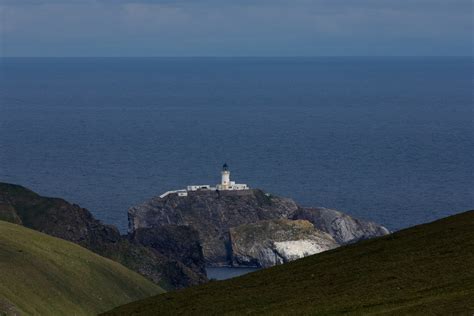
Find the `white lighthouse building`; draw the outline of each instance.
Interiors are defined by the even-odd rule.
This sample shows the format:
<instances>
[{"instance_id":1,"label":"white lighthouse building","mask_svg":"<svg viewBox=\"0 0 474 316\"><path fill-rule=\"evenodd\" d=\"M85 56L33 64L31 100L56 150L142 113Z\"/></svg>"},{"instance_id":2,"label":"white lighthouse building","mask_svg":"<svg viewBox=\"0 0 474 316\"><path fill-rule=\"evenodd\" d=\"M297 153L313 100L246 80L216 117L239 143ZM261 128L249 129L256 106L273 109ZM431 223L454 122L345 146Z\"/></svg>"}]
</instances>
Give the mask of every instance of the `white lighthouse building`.
<instances>
[{"instance_id":1,"label":"white lighthouse building","mask_svg":"<svg viewBox=\"0 0 474 316\"><path fill-rule=\"evenodd\" d=\"M230 181L230 171L227 164L225 163L221 172L221 183L216 185L216 189L219 190L246 190L250 188L245 184L237 184L233 181Z\"/></svg>"},{"instance_id":2,"label":"white lighthouse building","mask_svg":"<svg viewBox=\"0 0 474 316\"><path fill-rule=\"evenodd\" d=\"M247 184L238 184L230 180L230 171L228 165L225 163L222 168L221 175L221 183L214 187L210 185L190 185L185 189L176 190L168 191L161 195L160 194L160 198L163 198L170 194L176 194L179 196L187 196L189 191L213 191L218 190L216 191L239 190L248 190L249 188Z\"/></svg>"}]
</instances>

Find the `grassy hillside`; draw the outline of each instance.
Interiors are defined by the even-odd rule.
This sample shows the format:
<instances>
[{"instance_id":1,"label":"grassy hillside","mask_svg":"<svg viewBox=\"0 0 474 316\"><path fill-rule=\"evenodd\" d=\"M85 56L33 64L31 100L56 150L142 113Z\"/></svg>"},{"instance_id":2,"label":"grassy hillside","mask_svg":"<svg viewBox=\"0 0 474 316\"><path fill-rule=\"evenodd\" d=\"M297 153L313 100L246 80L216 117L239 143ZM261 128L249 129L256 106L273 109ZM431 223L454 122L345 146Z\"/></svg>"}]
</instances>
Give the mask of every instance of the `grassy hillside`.
<instances>
[{"instance_id":1,"label":"grassy hillside","mask_svg":"<svg viewBox=\"0 0 474 316\"><path fill-rule=\"evenodd\" d=\"M177 315L181 314L212 315L262 314L281 315L311 314L326 315L346 314L355 315L369 315L373 314L394 315L418 314L423 315L473 315L474 308L474 210L431 223L404 230L391 235L350 245L230 280L212 282L207 284L157 296L126 305L111 311L106 315Z\"/></svg>"},{"instance_id":2,"label":"grassy hillside","mask_svg":"<svg viewBox=\"0 0 474 316\"><path fill-rule=\"evenodd\" d=\"M94 315L125 303L163 292L159 287L138 274L113 261L99 256L86 249L67 241L49 236L24 227L6 222L0 220L0 315L18 312L22 314L47 315Z\"/></svg>"}]
</instances>

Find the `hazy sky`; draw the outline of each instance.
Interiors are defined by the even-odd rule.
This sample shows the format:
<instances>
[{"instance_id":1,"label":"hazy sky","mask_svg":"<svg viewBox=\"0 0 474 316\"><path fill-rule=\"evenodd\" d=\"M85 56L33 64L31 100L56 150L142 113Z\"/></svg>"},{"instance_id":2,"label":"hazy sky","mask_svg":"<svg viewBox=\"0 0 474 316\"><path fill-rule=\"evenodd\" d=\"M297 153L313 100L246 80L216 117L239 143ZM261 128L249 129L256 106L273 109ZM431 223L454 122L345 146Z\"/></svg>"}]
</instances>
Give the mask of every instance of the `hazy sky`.
<instances>
[{"instance_id":1,"label":"hazy sky","mask_svg":"<svg viewBox=\"0 0 474 316\"><path fill-rule=\"evenodd\" d=\"M1 55L6 56L311 56L352 55L472 55L473 44L472 13L473 0L239 0L0 0L0 25Z\"/></svg>"}]
</instances>

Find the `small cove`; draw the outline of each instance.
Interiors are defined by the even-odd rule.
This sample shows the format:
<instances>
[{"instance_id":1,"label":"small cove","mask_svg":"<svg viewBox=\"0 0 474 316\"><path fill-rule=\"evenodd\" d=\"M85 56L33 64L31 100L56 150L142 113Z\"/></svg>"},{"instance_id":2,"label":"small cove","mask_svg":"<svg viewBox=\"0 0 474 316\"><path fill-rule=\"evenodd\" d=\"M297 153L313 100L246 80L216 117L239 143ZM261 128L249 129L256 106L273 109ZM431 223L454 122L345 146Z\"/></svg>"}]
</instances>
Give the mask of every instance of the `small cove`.
<instances>
[{"instance_id":1,"label":"small cove","mask_svg":"<svg viewBox=\"0 0 474 316\"><path fill-rule=\"evenodd\" d=\"M207 268L206 269L207 275L209 279L222 280L228 279L236 277L243 275L260 270L260 268L228 267L209 267Z\"/></svg>"}]
</instances>

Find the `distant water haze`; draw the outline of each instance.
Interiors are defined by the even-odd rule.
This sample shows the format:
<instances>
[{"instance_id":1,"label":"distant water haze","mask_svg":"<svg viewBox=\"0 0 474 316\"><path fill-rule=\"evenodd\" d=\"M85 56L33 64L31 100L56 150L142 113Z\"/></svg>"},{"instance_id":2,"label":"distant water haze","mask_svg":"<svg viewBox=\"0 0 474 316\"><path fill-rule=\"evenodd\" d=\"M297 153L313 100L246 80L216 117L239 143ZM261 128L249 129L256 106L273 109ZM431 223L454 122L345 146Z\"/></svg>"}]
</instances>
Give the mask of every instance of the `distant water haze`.
<instances>
[{"instance_id":1,"label":"distant water haze","mask_svg":"<svg viewBox=\"0 0 474 316\"><path fill-rule=\"evenodd\" d=\"M0 181L22 184L43 195L62 197L89 209L101 220L127 230L127 208L153 196L191 184L217 184L222 163L229 163L232 180L279 195L293 198L301 205L334 208L358 217L375 221L395 230L472 208L474 204L473 178L474 150L472 82L473 64L470 58L420 58L126 58L2 59L0 75Z\"/></svg>"}]
</instances>

